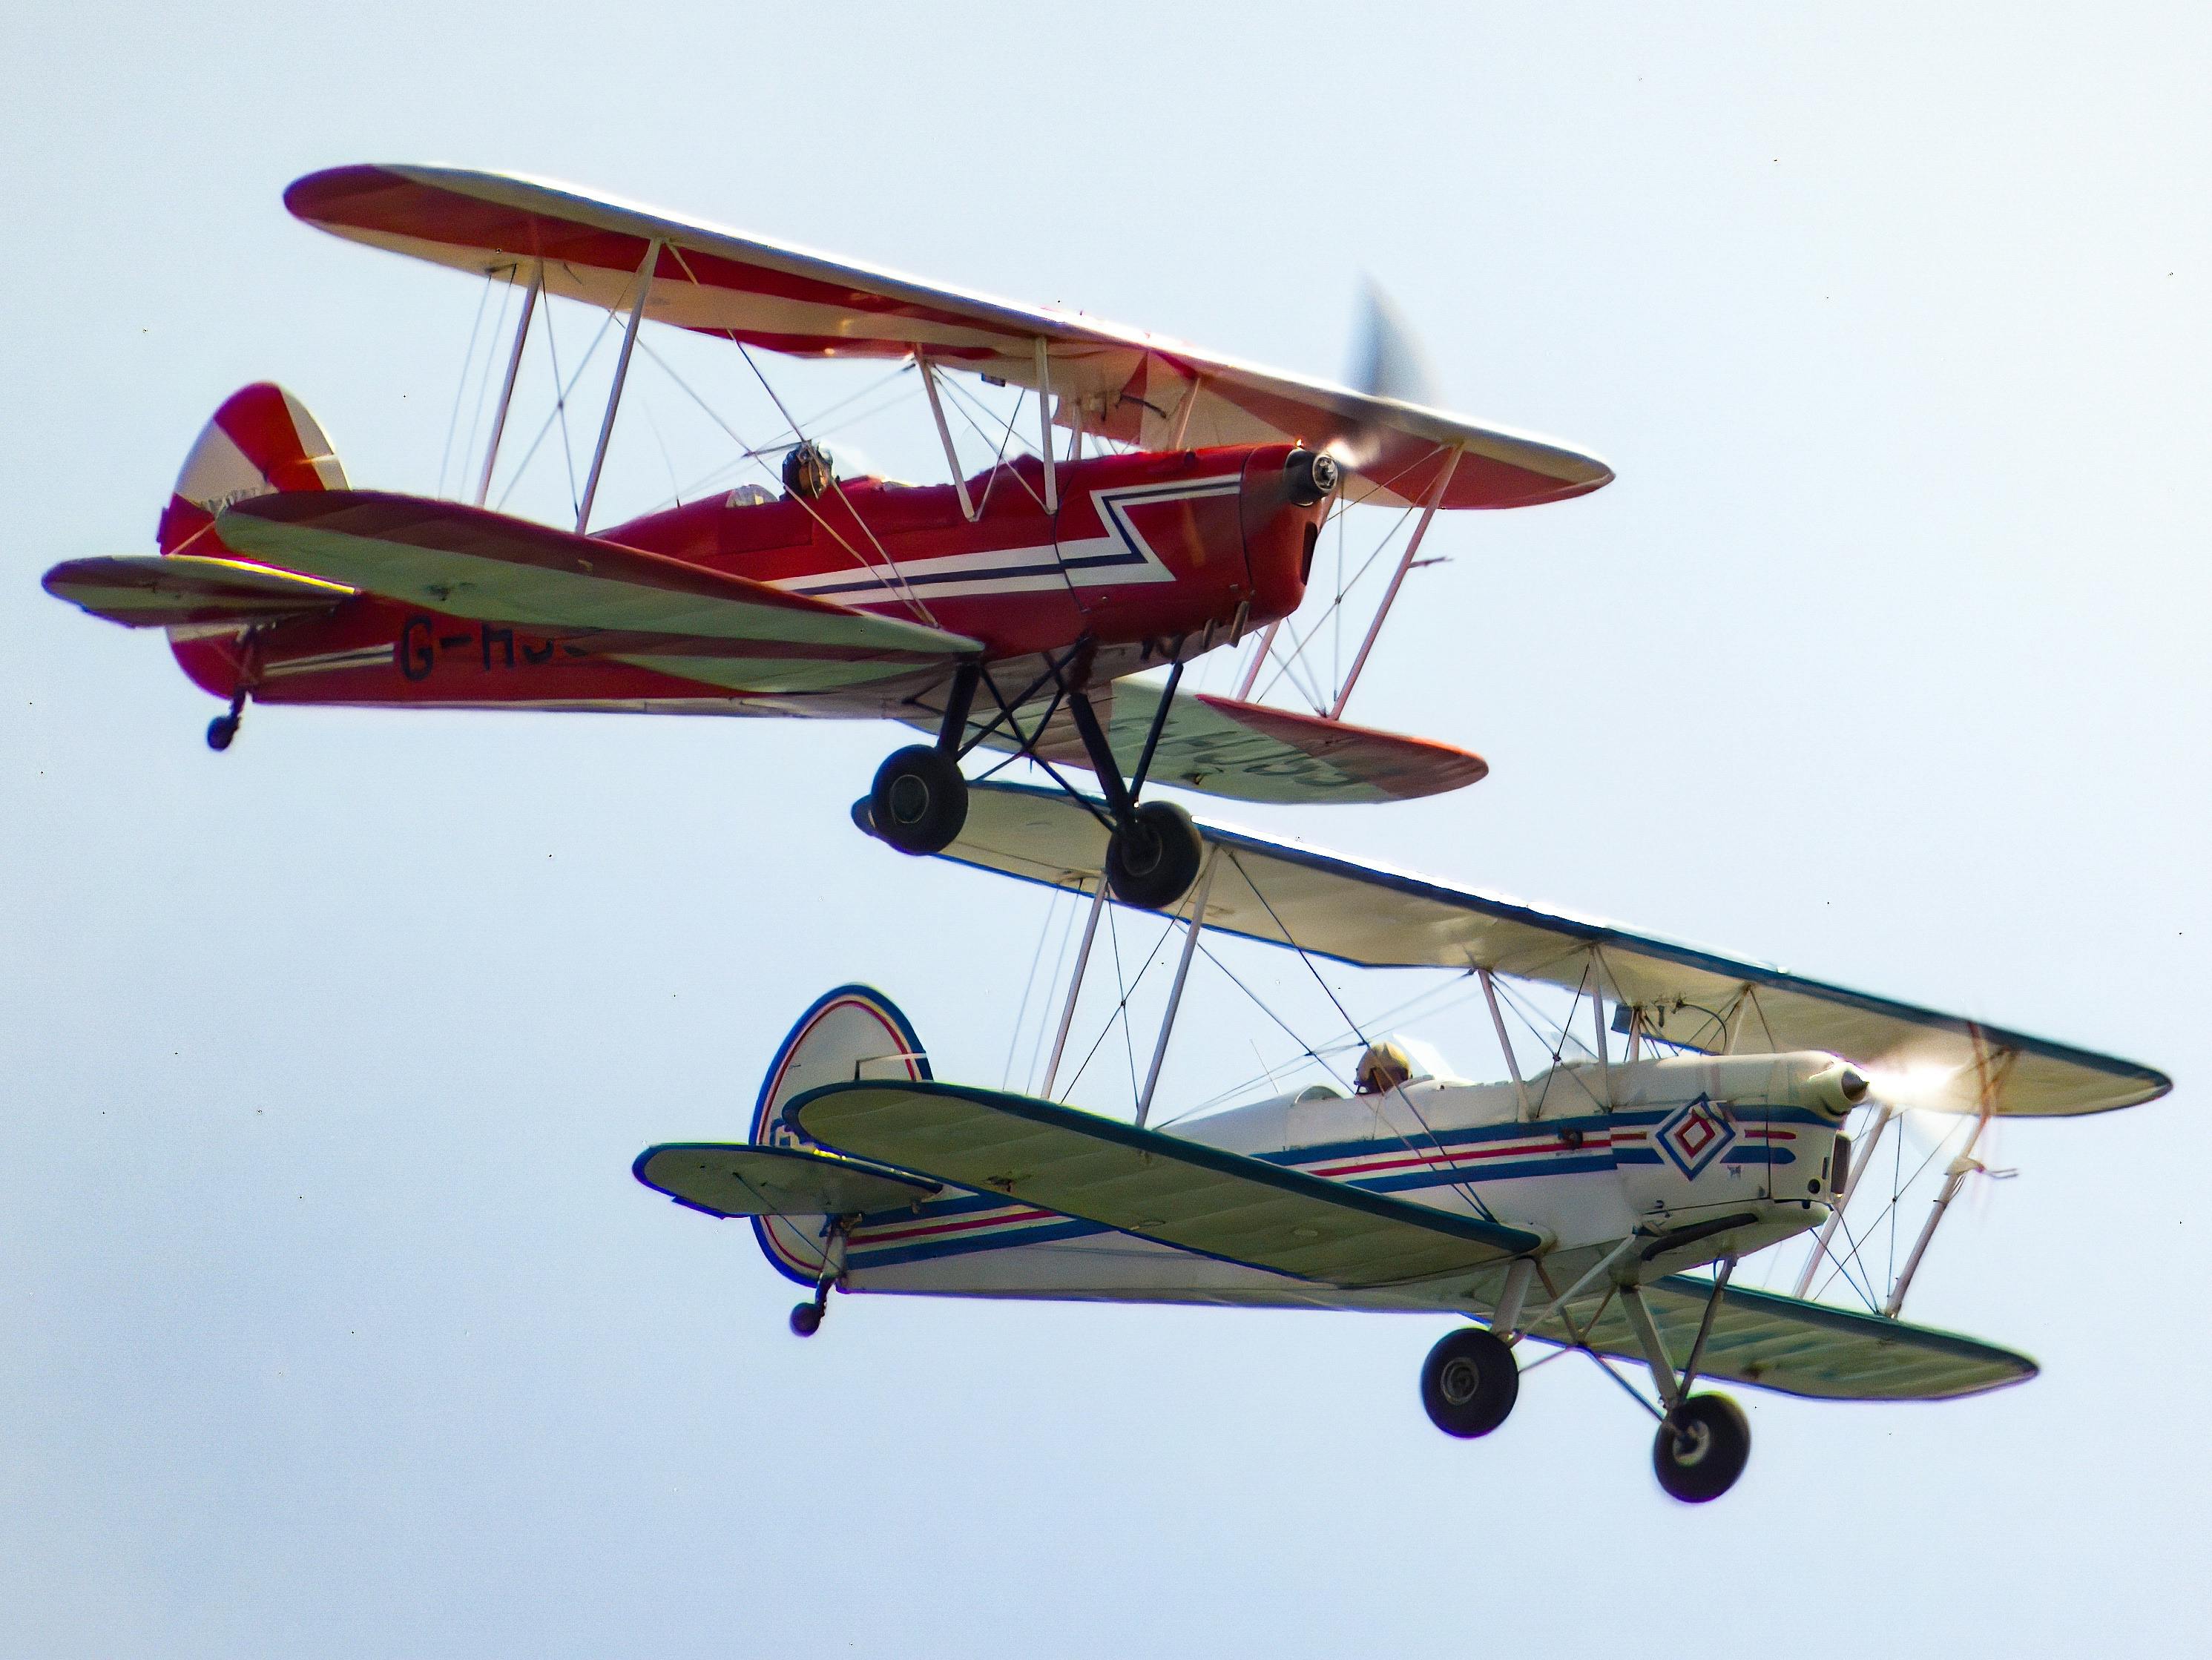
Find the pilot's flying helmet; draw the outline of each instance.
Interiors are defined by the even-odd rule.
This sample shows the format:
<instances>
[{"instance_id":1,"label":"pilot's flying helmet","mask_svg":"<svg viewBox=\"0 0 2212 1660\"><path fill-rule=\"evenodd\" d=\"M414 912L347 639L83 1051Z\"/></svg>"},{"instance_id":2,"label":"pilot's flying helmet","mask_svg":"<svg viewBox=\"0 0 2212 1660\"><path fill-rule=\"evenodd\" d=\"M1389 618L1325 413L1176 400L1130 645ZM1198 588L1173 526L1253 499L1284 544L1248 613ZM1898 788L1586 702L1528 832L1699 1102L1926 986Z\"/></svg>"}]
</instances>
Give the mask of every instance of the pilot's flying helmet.
<instances>
[{"instance_id":1,"label":"pilot's flying helmet","mask_svg":"<svg viewBox=\"0 0 2212 1660\"><path fill-rule=\"evenodd\" d=\"M1408 1083L1446 1079L1450 1075L1440 1055L1429 1044L1395 1033L1369 1043L1354 1070L1357 1091L1362 1095L1382 1094Z\"/></svg>"}]
</instances>

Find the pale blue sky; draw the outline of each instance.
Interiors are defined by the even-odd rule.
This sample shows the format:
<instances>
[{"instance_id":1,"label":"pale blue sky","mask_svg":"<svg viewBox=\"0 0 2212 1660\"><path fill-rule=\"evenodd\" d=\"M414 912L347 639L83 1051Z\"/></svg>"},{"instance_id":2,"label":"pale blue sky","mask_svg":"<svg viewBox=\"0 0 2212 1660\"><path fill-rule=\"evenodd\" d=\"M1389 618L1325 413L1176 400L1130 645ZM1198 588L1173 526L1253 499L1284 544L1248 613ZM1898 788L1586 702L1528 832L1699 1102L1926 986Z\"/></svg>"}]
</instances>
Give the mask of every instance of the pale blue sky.
<instances>
[{"instance_id":1,"label":"pale blue sky","mask_svg":"<svg viewBox=\"0 0 2212 1660\"><path fill-rule=\"evenodd\" d=\"M2191 8L1218 9L370 8L346 14L79 6L10 17L0 164L8 204L0 684L0 1655L823 1653L1129 1655L1680 1651L2183 1652L2203 1640L2207 1319L2194 1044L2207 992L2206 388L2212 381L2212 137L2202 102L2212 26ZM1416 1403L1427 1319L844 1300L813 1344L783 1332L791 1293L750 1241L637 1189L627 1164L648 1141L738 1134L775 1039L820 988L863 977L905 1005L945 1074L996 1083L1046 905L1039 896L864 843L843 814L894 734L866 727L260 710L222 758L167 653L45 599L36 575L60 556L142 550L191 435L234 386L274 376L317 410L361 483L433 489L477 290L298 227L278 193L300 172L353 160L439 161L533 171L1023 300L1059 301L1294 369L1338 373L1363 271L1415 318L1455 405L1604 453L1620 482L1564 508L1446 522L1352 713L1480 749L1496 771L1474 791L1416 806L1223 815L2119 1052L2174 1073L2171 1099L2112 1119L2010 1128L1997 1151L2024 1176L1961 1202L1911 1311L2034 1353L2046 1373L2026 1389L1952 1406L1837 1408L1747 1394L1756 1447L1739 1490L1695 1512L1656 1493L1646 1421L1584 1362L1547 1366L1491 1442L1449 1444ZM605 500L642 508L715 438L669 381L643 376ZM1253 1018L1205 988L1169 1081L1190 1098L1243 1070ZM718 405L747 408L741 366L702 345L668 355ZM929 465L912 412L860 435L884 465ZM1425 1031L1474 1070L1493 1062L1466 1007Z\"/></svg>"}]
</instances>

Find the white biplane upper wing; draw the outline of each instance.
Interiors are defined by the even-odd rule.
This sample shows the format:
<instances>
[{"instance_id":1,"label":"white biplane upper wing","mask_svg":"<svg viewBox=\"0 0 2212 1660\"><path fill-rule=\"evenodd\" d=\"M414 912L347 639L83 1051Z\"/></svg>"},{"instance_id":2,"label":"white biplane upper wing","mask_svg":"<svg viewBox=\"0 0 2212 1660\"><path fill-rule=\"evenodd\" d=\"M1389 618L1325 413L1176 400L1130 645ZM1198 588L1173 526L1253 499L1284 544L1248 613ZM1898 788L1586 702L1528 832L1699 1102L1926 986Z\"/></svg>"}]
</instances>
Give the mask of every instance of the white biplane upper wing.
<instances>
[{"instance_id":1,"label":"white biplane upper wing","mask_svg":"<svg viewBox=\"0 0 2212 1660\"><path fill-rule=\"evenodd\" d=\"M1209 890L1206 927L1360 965L1477 969L1574 989L1591 985L1633 1012L1645 1033L1680 1048L1736 1053L1830 1052L1872 1072L1886 1099L1933 1110L2023 1116L2074 1116L2133 1105L2166 1094L2172 1080L2148 1067L1620 927L1233 830L1200 824L1200 834L1222 859ZM1106 831L1091 812L1054 792L994 782L975 787L964 830L941 857L1060 887L1093 890L1105 854Z\"/></svg>"},{"instance_id":2,"label":"white biplane upper wing","mask_svg":"<svg viewBox=\"0 0 2212 1660\"><path fill-rule=\"evenodd\" d=\"M1437 410L1231 360L1179 342L1071 313L1022 307L523 176L431 167L356 165L316 173L294 182L284 199L295 217L337 235L480 275L520 274L543 260L545 291L610 308L632 302L648 248L658 243L644 313L652 319L790 355L899 359L915 355L1056 397L1055 420L1151 449L1291 441L1357 453L1358 477L1349 495L1397 506L1425 502L1450 467L1442 508L1506 508L1562 499L1596 489L1613 476L1603 462L1556 443Z\"/></svg>"},{"instance_id":3,"label":"white biplane upper wing","mask_svg":"<svg viewBox=\"0 0 2212 1660\"><path fill-rule=\"evenodd\" d=\"M1540 1249L1540 1234L1407 1202L1046 1101L939 1082L835 1084L800 1096L786 1109L787 1118L821 1144L983 1193L994 1193L1181 1249L1340 1287L1403 1283L1484 1266Z\"/></svg>"}]
</instances>

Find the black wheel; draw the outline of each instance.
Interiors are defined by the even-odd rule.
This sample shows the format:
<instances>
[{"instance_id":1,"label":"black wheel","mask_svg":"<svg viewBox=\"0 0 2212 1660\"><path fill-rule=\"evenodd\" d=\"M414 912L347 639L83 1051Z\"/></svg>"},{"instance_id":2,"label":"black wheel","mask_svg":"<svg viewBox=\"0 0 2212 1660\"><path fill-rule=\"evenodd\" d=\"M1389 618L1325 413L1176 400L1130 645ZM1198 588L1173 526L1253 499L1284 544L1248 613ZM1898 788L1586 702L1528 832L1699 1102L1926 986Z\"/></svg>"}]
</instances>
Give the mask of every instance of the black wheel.
<instances>
[{"instance_id":1,"label":"black wheel","mask_svg":"<svg viewBox=\"0 0 2212 1660\"><path fill-rule=\"evenodd\" d=\"M1448 1434L1465 1439L1490 1434L1507 1419L1518 1398L1518 1369L1511 1350L1505 1342L1487 1330L1471 1328L1451 1332L1432 1348L1422 1369L1422 1401L1433 1423Z\"/></svg>"},{"instance_id":2,"label":"black wheel","mask_svg":"<svg viewBox=\"0 0 2212 1660\"><path fill-rule=\"evenodd\" d=\"M906 746L886 758L876 773L868 804L873 834L901 851L919 855L939 852L956 840L964 823L968 806L968 786L951 757L931 745Z\"/></svg>"},{"instance_id":3,"label":"black wheel","mask_svg":"<svg viewBox=\"0 0 2212 1660\"><path fill-rule=\"evenodd\" d=\"M810 1300L795 1305L789 1316L790 1329L795 1335L804 1338L814 1335L823 1323L823 1308Z\"/></svg>"},{"instance_id":4,"label":"black wheel","mask_svg":"<svg viewBox=\"0 0 2212 1660\"><path fill-rule=\"evenodd\" d=\"M206 742L211 750L220 752L227 750L231 745L238 733L240 723L238 717L227 714L211 719L206 731Z\"/></svg>"},{"instance_id":5,"label":"black wheel","mask_svg":"<svg viewBox=\"0 0 2212 1660\"><path fill-rule=\"evenodd\" d=\"M1115 897L1129 904L1149 909L1164 909L1182 897L1197 877L1203 857L1203 843L1188 812L1172 803L1155 801L1138 806L1132 825L1113 834L1105 861L1105 878Z\"/></svg>"},{"instance_id":6,"label":"black wheel","mask_svg":"<svg viewBox=\"0 0 2212 1660\"><path fill-rule=\"evenodd\" d=\"M1751 1440L1747 1422L1741 1408L1728 1396L1707 1394L1691 1397L1662 1420L1654 1443L1653 1464L1658 1481L1669 1496L1686 1503L1705 1503L1721 1496L1735 1484L1747 1465Z\"/></svg>"}]
</instances>

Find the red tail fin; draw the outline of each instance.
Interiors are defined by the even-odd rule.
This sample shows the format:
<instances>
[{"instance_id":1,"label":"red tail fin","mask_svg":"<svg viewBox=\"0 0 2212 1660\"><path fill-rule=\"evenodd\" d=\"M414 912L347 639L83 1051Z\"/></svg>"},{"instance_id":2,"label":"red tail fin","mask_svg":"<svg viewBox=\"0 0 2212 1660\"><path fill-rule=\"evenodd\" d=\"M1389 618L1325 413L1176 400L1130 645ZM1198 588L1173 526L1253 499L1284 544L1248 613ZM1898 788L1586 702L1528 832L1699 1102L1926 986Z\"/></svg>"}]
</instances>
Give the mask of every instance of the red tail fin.
<instances>
[{"instance_id":1,"label":"red tail fin","mask_svg":"<svg viewBox=\"0 0 2212 1660\"><path fill-rule=\"evenodd\" d=\"M216 547L191 544L203 539L216 513L237 501L271 493L344 489L344 472L319 424L298 399L274 383L262 382L242 388L224 402L204 428L187 457L159 526L160 551L218 553Z\"/></svg>"}]
</instances>

